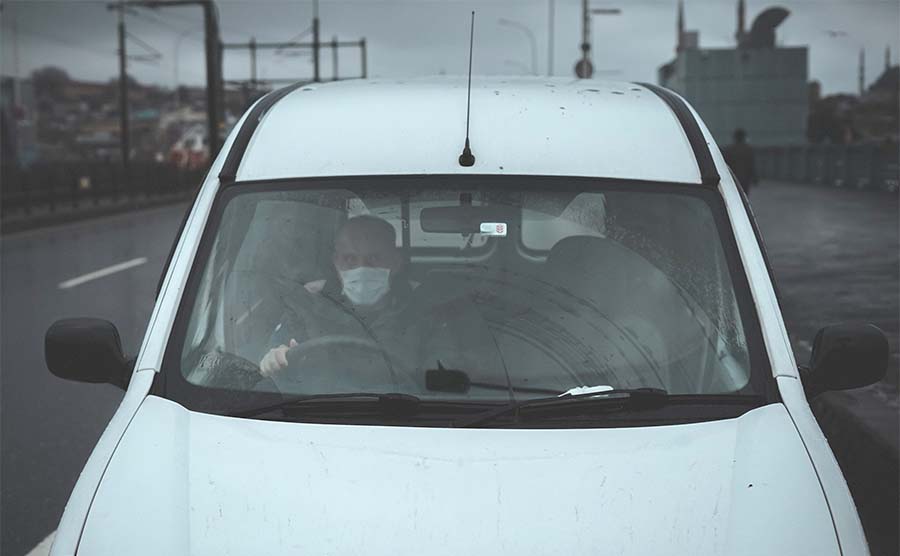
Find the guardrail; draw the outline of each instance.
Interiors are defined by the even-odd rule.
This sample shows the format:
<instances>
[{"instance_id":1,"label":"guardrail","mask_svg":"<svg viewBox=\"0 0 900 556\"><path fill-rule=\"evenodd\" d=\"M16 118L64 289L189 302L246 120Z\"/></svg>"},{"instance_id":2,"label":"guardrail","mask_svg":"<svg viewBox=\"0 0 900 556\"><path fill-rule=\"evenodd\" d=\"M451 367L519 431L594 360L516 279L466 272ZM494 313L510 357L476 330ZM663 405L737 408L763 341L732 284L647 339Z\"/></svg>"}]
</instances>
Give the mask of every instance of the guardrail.
<instances>
[{"instance_id":1,"label":"guardrail","mask_svg":"<svg viewBox=\"0 0 900 556\"><path fill-rule=\"evenodd\" d=\"M185 170L166 164L147 162L133 162L127 175L120 164L106 162L47 162L22 168L5 165L0 166L0 210L4 216L18 215L27 216L36 211L51 213L63 208L70 209L97 205L105 201L128 201L190 192L199 185L206 170Z\"/></svg>"},{"instance_id":2,"label":"guardrail","mask_svg":"<svg viewBox=\"0 0 900 556\"><path fill-rule=\"evenodd\" d=\"M897 192L900 187L900 169L897 150L871 145L854 145L848 146L826 145L804 145L781 147L758 147L755 154L757 171L760 178L809 183L827 186Z\"/></svg>"}]
</instances>

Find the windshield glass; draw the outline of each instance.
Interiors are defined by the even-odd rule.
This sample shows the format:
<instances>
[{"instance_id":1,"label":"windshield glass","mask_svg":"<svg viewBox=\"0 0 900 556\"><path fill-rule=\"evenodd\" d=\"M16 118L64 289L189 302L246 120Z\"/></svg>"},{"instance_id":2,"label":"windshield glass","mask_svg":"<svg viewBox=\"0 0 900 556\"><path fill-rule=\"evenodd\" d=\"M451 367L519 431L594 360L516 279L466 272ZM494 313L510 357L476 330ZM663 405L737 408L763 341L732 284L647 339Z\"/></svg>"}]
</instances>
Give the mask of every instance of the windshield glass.
<instances>
[{"instance_id":1,"label":"windshield glass","mask_svg":"<svg viewBox=\"0 0 900 556\"><path fill-rule=\"evenodd\" d=\"M231 186L218 199L184 298L167 359L178 378L195 390L314 395L357 392L411 394L423 399L504 401L543 397L586 386L607 386L618 389L659 388L676 395L762 394L752 380L747 301L740 301L735 276L740 275L730 233L716 191L695 186L618 184L585 179L469 176L404 178L384 176Z\"/></svg>"}]
</instances>

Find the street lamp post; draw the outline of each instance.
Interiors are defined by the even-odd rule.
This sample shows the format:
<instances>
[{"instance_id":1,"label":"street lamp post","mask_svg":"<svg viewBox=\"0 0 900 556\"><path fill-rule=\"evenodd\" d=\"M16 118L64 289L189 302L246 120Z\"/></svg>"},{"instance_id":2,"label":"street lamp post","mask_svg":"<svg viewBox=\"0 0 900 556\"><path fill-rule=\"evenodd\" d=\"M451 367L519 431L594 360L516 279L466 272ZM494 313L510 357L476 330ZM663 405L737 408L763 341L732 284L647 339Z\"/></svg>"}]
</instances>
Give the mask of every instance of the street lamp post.
<instances>
[{"instance_id":1,"label":"street lamp post","mask_svg":"<svg viewBox=\"0 0 900 556\"><path fill-rule=\"evenodd\" d=\"M554 36L554 31L555 25L554 21L555 17L555 0L548 0L548 50L547 67L548 65L547 73L548 77L553 76Z\"/></svg>"},{"instance_id":2,"label":"street lamp post","mask_svg":"<svg viewBox=\"0 0 900 556\"><path fill-rule=\"evenodd\" d=\"M119 69L119 106L120 128L120 139L122 166L126 184L129 180L130 152L129 105L128 98L127 54L126 49L126 33L124 15L125 9L123 0L108 5L106 9L116 10L118 20L117 24Z\"/></svg>"},{"instance_id":3,"label":"street lamp post","mask_svg":"<svg viewBox=\"0 0 900 556\"><path fill-rule=\"evenodd\" d=\"M623 11L618 8L599 8L591 9L589 6L589 0L582 0L582 41L581 45L582 55L581 59L576 63L575 70L576 75L580 78L590 78L593 74L593 67L590 54L591 46L590 28L592 15L620 15Z\"/></svg>"},{"instance_id":4,"label":"street lamp post","mask_svg":"<svg viewBox=\"0 0 900 556\"><path fill-rule=\"evenodd\" d=\"M529 40L531 51L531 72L534 76L538 74L537 63L537 44L535 36L531 29L519 22L500 17L497 22L500 25L517 29L525 33Z\"/></svg>"}]
</instances>

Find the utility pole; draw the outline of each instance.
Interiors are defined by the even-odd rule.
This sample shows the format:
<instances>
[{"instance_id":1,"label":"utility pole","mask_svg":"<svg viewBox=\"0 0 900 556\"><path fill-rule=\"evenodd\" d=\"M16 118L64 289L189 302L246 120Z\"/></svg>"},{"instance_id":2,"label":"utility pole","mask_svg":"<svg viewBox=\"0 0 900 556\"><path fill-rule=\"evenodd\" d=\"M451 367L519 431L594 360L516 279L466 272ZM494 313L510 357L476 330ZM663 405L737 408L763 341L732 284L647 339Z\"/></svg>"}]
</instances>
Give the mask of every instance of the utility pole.
<instances>
[{"instance_id":1,"label":"utility pole","mask_svg":"<svg viewBox=\"0 0 900 556\"><path fill-rule=\"evenodd\" d=\"M367 79L367 46L366 39L364 38L360 40L359 46L361 53L361 74L363 79Z\"/></svg>"},{"instance_id":2,"label":"utility pole","mask_svg":"<svg viewBox=\"0 0 900 556\"><path fill-rule=\"evenodd\" d=\"M313 43L312 52L313 50L313 82L320 82L320 61L319 57L320 49L320 28L318 4L318 0L313 0L313 19L312 23Z\"/></svg>"},{"instance_id":3,"label":"utility pole","mask_svg":"<svg viewBox=\"0 0 900 556\"><path fill-rule=\"evenodd\" d=\"M555 0L548 0L548 8L549 12L548 17L548 68L547 72L548 76L553 76L554 32Z\"/></svg>"},{"instance_id":4,"label":"utility pole","mask_svg":"<svg viewBox=\"0 0 900 556\"><path fill-rule=\"evenodd\" d=\"M250 72L251 86L254 92L256 91L258 79L257 78L257 53L256 42L255 37L251 37L249 44L250 58Z\"/></svg>"},{"instance_id":5,"label":"utility pole","mask_svg":"<svg viewBox=\"0 0 900 556\"><path fill-rule=\"evenodd\" d=\"M339 79L338 74L338 40L336 36L333 36L331 44L332 52L332 70L333 80L336 81Z\"/></svg>"},{"instance_id":6,"label":"utility pole","mask_svg":"<svg viewBox=\"0 0 900 556\"><path fill-rule=\"evenodd\" d=\"M9 123L12 133L6 137L12 144L8 152L12 153L11 165L18 165L20 154L20 147L18 113L19 108L24 109L21 93L21 82L19 60L19 41L16 10L8 11L7 16L10 20L11 26L13 68L12 117L13 121ZM7 4L0 4L0 13L3 8ZM28 116L34 119L34 114Z\"/></svg>"},{"instance_id":7,"label":"utility pole","mask_svg":"<svg viewBox=\"0 0 900 556\"><path fill-rule=\"evenodd\" d=\"M332 51L332 80L339 80L339 58L338 49L345 47L359 47L361 54L361 78L367 78L367 58L366 39L362 38L358 41L340 41L335 35L330 41L322 42L318 0L312 0L313 15L311 26L291 40L283 42L257 42L254 37L249 43L221 43L221 49L249 49L251 53L251 77L250 82L254 84L254 89L260 84L256 72L256 53L260 50L274 49L276 54L280 53L286 49L310 49L312 54L313 73L312 82L320 82L324 80L321 61L321 49L330 47ZM296 79L286 78L264 79L266 84L287 83L294 83ZM312 42L297 42L299 38L306 35L310 30L312 34ZM225 82L230 85L238 84L245 88L247 81L230 81Z\"/></svg>"},{"instance_id":8,"label":"utility pole","mask_svg":"<svg viewBox=\"0 0 900 556\"><path fill-rule=\"evenodd\" d=\"M118 18L117 30L118 34L119 78L119 104L120 126L120 143L122 163L125 180L129 181L130 150L129 107L127 95L128 89L126 38L126 33L124 19L124 2L120 1L106 6L111 10L117 10Z\"/></svg>"},{"instance_id":9,"label":"utility pole","mask_svg":"<svg viewBox=\"0 0 900 556\"><path fill-rule=\"evenodd\" d=\"M589 9L589 0L582 0L582 42L581 46L582 52L582 59L576 64L575 69L576 75L580 78L590 78L593 74L593 65L590 58L591 42L590 28L592 15L619 15L623 12L618 8L605 8Z\"/></svg>"},{"instance_id":10,"label":"utility pole","mask_svg":"<svg viewBox=\"0 0 900 556\"><path fill-rule=\"evenodd\" d=\"M298 42L293 40L284 42L257 42L255 38L246 43L222 43L221 47L226 50L249 50L251 54L251 76L249 80L227 81L226 84L236 84L246 87L249 83L254 82L258 85L262 82L271 84L280 83L295 83L297 78L281 78L260 80L256 73L256 54L261 50L274 50L279 53L287 49L307 49L314 50L317 46L316 42ZM334 36L330 41L318 44L319 49L329 47L332 51L332 80L339 80L338 49L343 48L359 48L361 52L361 69L362 77L366 78L366 42L364 38L358 41L342 41Z\"/></svg>"},{"instance_id":11,"label":"utility pole","mask_svg":"<svg viewBox=\"0 0 900 556\"><path fill-rule=\"evenodd\" d=\"M582 41L580 47L582 51L582 56L580 64L576 64L576 75L580 78L589 78L592 74L592 65L590 59L590 46L589 29L590 23L589 0L582 0Z\"/></svg>"},{"instance_id":12,"label":"utility pole","mask_svg":"<svg viewBox=\"0 0 900 556\"><path fill-rule=\"evenodd\" d=\"M16 9L9 15L11 22L12 41L13 73L13 89L14 101L17 106L21 103L20 75L19 58L19 46Z\"/></svg>"},{"instance_id":13,"label":"utility pole","mask_svg":"<svg viewBox=\"0 0 900 556\"><path fill-rule=\"evenodd\" d=\"M859 55L858 82L859 92L860 97L864 94L865 90L865 52L864 48L860 48Z\"/></svg>"},{"instance_id":14,"label":"utility pole","mask_svg":"<svg viewBox=\"0 0 900 556\"><path fill-rule=\"evenodd\" d=\"M206 73L208 145L210 153L210 161L216 156L221 145L220 134L220 123L223 119L224 113L224 104L222 100L222 50L216 10L213 0L128 0L127 5L151 8L191 6L199 6L203 9L205 40Z\"/></svg>"},{"instance_id":15,"label":"utility pole","mask_svg":"<svg viewBox=\"0 0 900 556\"><path fill-rule=\"evenodd\" d=\"M223 119L224 111L224 103L220 103L222 92L222 67L221 44L215 8L212 0L201 0L204 18L205 40L207 95L207 110L208 142L210 161L214 159L220 149L220 123Z\"/></svg>"}]
</instances>

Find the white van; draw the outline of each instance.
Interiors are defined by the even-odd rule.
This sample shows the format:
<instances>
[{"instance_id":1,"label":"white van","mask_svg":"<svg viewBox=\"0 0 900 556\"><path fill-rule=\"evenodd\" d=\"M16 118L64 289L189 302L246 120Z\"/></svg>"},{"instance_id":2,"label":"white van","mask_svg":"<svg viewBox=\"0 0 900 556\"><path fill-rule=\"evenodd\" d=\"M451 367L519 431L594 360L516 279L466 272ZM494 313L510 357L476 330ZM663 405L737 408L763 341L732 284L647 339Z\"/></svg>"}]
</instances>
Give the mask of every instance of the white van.
<instances>
[{"instance_id":1,"label":"white van","mask_svg":"<svg viewBox=\"0 0 900 556\"><path fill-rule=\"evenodd\" d=\"M271 93L256 103L235 127L204 181L176 241L139 355L126 363L113 324L92 319L61 320L47 332L46 353L49 370L68 379L119 384L128 390L71 495L53 544L54 555L405 554L863 555L869 552L855 507L841 472L806 402L824 390L862 386L880 379L887 365L887 340L874 326L844 325L824 328L815 339L810 367L798 371L753 216L711 135L684 99L652 85L588 81L475 78L468 129L466 80L444 78L401 82L378 80L296 86Z\"/></svg>"}]
</instances>

